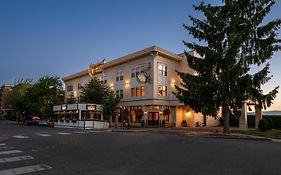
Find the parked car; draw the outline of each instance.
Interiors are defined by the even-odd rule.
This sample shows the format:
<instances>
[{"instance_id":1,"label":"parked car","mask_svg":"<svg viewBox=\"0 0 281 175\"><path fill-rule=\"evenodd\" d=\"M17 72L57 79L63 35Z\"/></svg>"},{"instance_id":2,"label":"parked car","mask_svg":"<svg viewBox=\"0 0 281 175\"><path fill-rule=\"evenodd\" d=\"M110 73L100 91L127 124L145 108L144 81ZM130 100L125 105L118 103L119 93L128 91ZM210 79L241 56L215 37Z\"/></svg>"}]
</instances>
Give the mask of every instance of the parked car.
<instances>
[{"instance_id":1,"label":"parked car","mask_svg":"<svg viewBox=\"0 0 281 175\"><path fill-rule=\"evenodd\" d=\"M45 119L41 119L43 120L39 120L38 123L39 126L49 126L49 120Z\"/></svg>"},{"instance_id":2,"label":"parked car","mask_svg":"<svg viewBox=\"0 0 281 175\"><path fill-rule=\"evenodd\" d=\"M26 120L26 124L29 126L32 125L38 125L40 118L41 117L35 116L28 116Z\"/></svg>"}]
</instances>

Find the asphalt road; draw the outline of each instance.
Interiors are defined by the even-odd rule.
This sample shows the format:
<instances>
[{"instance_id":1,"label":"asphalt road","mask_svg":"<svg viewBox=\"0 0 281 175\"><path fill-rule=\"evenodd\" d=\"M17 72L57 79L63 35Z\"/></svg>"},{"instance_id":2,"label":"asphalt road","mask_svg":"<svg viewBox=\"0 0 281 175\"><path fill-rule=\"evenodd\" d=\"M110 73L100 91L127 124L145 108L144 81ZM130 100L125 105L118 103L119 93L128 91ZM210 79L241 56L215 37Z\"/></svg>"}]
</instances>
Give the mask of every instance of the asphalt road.
<instances>
[{"instance_id":1,"label":"asphalt road","mask_svg":"<svg viewBox=\"0 0 281 175\"><path fill-rule=\"evenodd\" d=\"M38 127L30 127L0 122L0 175L27 174L47 174L56 175L60 174L75 175L93 174L94 175L104 174L108 175L112 174L133 175L143 174L148 175L169 174L173 175L182 174L212 174L216 175L221 174L232 175L249 174L274 175L281 174L281 143L277 143L268 141L224 139L192 137L175 134L148 132L131 133L86 131L82 130Z\"/></svg>"}]
</instances>

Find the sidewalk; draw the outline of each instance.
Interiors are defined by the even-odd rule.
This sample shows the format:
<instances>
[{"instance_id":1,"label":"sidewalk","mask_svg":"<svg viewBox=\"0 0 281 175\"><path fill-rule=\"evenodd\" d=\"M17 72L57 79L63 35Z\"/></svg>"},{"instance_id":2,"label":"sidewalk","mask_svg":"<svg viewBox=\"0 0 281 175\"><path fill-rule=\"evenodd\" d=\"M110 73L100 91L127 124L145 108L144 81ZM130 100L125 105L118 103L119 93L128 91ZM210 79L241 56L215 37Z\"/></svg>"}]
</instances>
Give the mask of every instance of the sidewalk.
<instances>
[{"instance_id":1,"label":"sidewalk","mask_svg":"<svg viewBox=\"0 0 281 175\"><path fill-rule=\"evenodd\" d=\"M113 133L114 132L124 132L131 133L144 132L157 133L174 134L188 136L200 137L209 138L232 139L251 140L272 141L281 143L281 139L275 139L259 136L250 135L234 133L227 134L223 134L223 127L199 127L197 128L132 128L128 129L116 128L111 128Z\"/></svg>"}]
</instances>

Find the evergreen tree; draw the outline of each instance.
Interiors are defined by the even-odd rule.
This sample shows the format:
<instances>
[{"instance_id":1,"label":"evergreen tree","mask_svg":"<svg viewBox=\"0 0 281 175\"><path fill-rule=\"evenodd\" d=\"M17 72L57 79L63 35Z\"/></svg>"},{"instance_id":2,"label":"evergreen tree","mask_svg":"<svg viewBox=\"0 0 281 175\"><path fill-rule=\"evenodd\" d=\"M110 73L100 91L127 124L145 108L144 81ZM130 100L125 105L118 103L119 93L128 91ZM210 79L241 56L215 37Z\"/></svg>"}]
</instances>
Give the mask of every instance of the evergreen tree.
<instances>
[{"instance_id":1,"label":"evergreen tree","mask_svg":"<svg viewBox=\"0 0 281 175\"><path fill-rule=\"evenodd\" d=\"M265 108L271 105L273 100L278 92L278 86L267 94L263 95L262 85L270 80L268 60L272 57L273 53L281 49L280 40L276 38L278 29L281 23L280 19L274 20L264 25L263 20L270 11L275 2L274 0L265 0L261 1L253 0L223 0L221 5L213 6L202 2L199 6L194 6L194 10L203 12L204 18L200 19L189 16L192 22L192 26L184 25L185 29L196 39L199 41L198 43L184 42L186 47L193 50L202 57L198 58L185 52L189 67L196 71L194 75L178 72L183 82L180 86L176 86L176 90L174 93L180 101L194 109L195 112L200 112L204 115L208 115L216 117L221 107L224 120L224 132L229 133L229 116L230 110L237 111L247 99L258 103L260 108ZM251 75L250 70L254 65L260 66L264 66L261 70Z\"/></svg>"},{"instance_id":2,"label":"evergreen tree","mask_svg":"<svg viewBox=\"0 0 281 175\"><path fill-rule=\"evenodd\" d=\"M109 96L111 92L110 88L106 85L101 83L97 78L92 78L89 83L82 87L81 95L80 100L81 98L81 102L88 103L103 104L108 96Z\"/></svg>"}]
</instances>

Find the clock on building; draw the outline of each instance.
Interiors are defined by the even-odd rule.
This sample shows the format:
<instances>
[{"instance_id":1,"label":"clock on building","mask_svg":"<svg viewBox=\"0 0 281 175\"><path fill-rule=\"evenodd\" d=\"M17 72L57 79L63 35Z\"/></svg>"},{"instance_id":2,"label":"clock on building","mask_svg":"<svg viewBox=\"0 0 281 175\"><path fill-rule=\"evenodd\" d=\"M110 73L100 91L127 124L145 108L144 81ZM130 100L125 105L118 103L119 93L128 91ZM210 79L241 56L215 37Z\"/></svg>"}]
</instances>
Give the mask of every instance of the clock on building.
<instances>
[{"instance_id":1,"label":"clock on building","mask_svg":"<svg viewBox=\"0 0 281 175\"><path fill-rule=\"evenodd\" d=\"M137 80L141 83L146 83L147 81L147 75L146 77L145 73L141 72L142 73L138 73L137 76Z\"/></svg>"}]
</instances>

